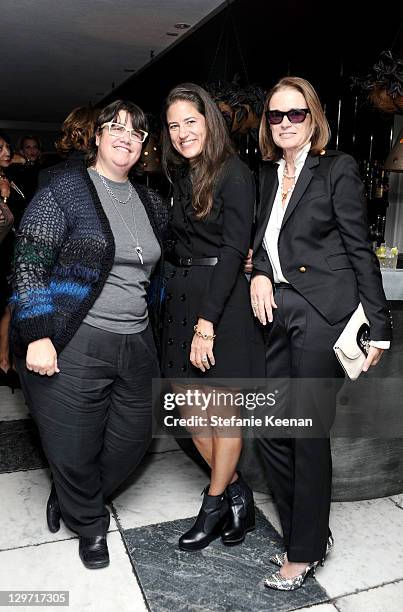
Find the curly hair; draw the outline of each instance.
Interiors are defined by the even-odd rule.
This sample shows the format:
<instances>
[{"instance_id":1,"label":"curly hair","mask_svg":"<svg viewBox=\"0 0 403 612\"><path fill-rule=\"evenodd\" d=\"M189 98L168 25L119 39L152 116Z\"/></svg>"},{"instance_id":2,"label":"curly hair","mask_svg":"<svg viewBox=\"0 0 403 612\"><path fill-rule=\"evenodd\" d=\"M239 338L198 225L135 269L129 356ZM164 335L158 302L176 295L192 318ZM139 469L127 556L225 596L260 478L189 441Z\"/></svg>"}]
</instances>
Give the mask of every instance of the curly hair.
<instances>
[{"instance_id":1,"label":"curly hair","mask_svg":"<svg viewBox=\"0 0 403 612\"><path fill-rule=\"evenodd\" d=\"M72 110L63 122L61 130L61 137L55 143L56 149L61 156L66 156L74 150L87 152L90 141L94 133L95 126L100 110L96 108L81 106Z\"/></svg>"}]
</instances>

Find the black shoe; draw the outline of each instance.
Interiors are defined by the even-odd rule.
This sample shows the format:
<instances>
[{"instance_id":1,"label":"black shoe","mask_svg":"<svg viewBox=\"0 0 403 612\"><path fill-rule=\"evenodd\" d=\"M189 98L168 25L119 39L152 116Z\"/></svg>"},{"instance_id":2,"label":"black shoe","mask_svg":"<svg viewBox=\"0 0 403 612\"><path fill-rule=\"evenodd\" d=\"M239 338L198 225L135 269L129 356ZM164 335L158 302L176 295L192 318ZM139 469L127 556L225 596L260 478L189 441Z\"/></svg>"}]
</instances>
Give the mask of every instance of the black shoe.
<instances>
[{"instance_id":1,"label":"black shoe","mask_svg":"<svg viewBox=\"0 0 403 612\"><path fill-rule=\"evenodd\" d=\"M199 550L205 548L212 541L216 539L220 536L223 526L227 518L228 504L224 494L216 496L207 495L208 487L205 488L203 502L197 518L192 528L183 535L179 540L179 548L183 550Z\"/></svg>"},{"instance_id":2,"label":"black shoe","mask_svg":"<svg viewBox=\"0 0 403 612\"><path fill-rule=\"evenodd\" d=\"M105 567L109 565L109 554L106 539L106 535L102 535L100 536L87 537L81 536L79 538L79 555L85 567L89 569L96 569Z\"/></svg>"},{"instance_id":3,"label":"black shoe","mask_svg":"<svg viewBox=\"0 0 403 612\"><path fill-rule=\"evenodd\" d=\"M246 533L255 529L255 513L253 493L250 488L242 478L240 472L238 472L238 479L233 483L227 486L226 493L229 505L228 519L222 532L222 540L225 545L234 545L242 542L245 538Z\"/></svg>"},{"instance_id":4,"label":"black shoe","mask_svg":"<svg viewBox=\"0 0 403 612\"><path fill-rule=\"evenodd\" d=\"M60 523L61 513L59 504L54 484L52 484L50 495L47 503L46 512L47 524L49 529L52 533L56 533L60 528Z\"/></svg>"}]
</instances>

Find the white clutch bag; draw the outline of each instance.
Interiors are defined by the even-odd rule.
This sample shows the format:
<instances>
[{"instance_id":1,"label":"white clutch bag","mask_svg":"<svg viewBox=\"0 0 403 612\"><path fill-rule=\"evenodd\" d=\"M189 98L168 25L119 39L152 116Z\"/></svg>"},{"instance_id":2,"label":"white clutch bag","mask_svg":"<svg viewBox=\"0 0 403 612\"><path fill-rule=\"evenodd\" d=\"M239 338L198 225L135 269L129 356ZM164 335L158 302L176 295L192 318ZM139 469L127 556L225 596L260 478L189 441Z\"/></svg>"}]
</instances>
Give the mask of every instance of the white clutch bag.
<instances>
[{"instance_id":1,"label":"white clutch bag","mask_svg":"<svg viewBox=\"0 0 403 612\"><path fill-rule=\"evenodd\" d=\"M333 349L338 360L346 373L351 380L357 380L362 370L367 355L369 350L370 334L369 322L365 315L361 302L349 320L346 326L334 345Z\"/></svg>"}]
</instances>

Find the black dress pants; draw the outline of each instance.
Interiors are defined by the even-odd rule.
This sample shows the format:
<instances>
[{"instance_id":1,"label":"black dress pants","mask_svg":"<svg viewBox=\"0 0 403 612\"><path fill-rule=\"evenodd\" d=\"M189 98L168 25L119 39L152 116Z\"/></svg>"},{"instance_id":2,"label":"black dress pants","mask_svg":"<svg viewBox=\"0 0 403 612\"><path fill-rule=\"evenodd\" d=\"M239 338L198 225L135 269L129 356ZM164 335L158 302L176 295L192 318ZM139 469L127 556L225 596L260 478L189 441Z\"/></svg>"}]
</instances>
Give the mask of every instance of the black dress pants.
<instances>
[{"instance_id":1,"label":"black dress pants","mask_svg":"<svg viewBox=\"0 0 403 612\"><path fill-rule=\"evenodd\" d=\"M43 447L51 469L63 517L68 527L80 535L88 537L106 533L110 518L105 502L136 467L144 455L151 439L152 389L152 377L159 377L158 361L151 329L130 335L116 334L83 324L58 357L59 373L49 377L27 371L24 360L20 359L18 365L24 393L32 415L38 426Z\"/></svg>"},{"instance_id":2,"label":"black dress pants","mask_svg":"<svg viewBox=\"0 0 403 612\"><path fill-rule=\"evenodd\" d=\"M326 392L314 383L304 386L301 396L291 395L293 401L305 407L299 409L300 416L308 406L310 415L323 420L324 437L306 438L261 438L257 440L259 449L273 495L279 512L288 559L294 562L311 562L324 558L329 530L328 526L330 506L332 469L329 430L334 420L337 392L343 383L344 373L335 356L332 347L346 324L348 318L332 326L291 286L282 283L276 290L275 299L278 308L274 312L273 324L269 334L266 354L268 378L315 379L326 378Z\"/></svg>"}]
</instances>

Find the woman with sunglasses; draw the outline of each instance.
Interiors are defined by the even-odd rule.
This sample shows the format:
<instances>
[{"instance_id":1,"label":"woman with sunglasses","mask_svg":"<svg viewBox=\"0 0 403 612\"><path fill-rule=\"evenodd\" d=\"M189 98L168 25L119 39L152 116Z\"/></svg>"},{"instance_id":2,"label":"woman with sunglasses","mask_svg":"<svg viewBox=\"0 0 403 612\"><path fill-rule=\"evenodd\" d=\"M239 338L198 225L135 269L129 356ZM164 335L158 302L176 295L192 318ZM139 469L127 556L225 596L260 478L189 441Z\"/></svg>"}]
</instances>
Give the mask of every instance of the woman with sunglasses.
<instances>
[{"instance_id":1,"label":"woman with sunglasses","mask_svg":"<svg viewBox=\"0 0 403 612\"><path fill-rule=\"evenodd\" d=\"M149 189L129 181L128 173L139 158L146 135L146 116L133 102L117 100L104 108L98 117L86 167L78 165L56 173L45 187L39 190L30 203L19 230L16 249L14 309L12 323L12 340L26 399L39 430L54 482L47 507L48 527L53 532L58 531L61 516L68 527L79 534L79 554L84 565L90 569L104 567L109 563L106 535L110 520L106 502L142 459L151 438L151 379L159 375L157 354L149 322L151 314L147 306L147 291L152 277L156 284L153 296L160 296L161 268L161 233L164 229L166 216L159 197ZM157 302L153 313L158 315L159 306Z\"/></svg>"},{"instance_id":2,"label":"woman with sunglasses","mask_svg":"<svg viewBox=\"0 0 403 612\"><path fill-rule=\"evenodd\" d=\"M369 243L362 184L354 158L339 151L324 150L330 136L328 124L317 95L311 84L302 78L286 77L278 82L268 94L260 130L260 145L264 163L261 173L261 200L254 243L254 269L251 284L251 300L255 315L264 326L271 322L266 357L268 378L308 379L307 383L298 381L298 393L292 393L288 408L303 416L313 416L318 438L262 438L257 441L281 519L285 550L270 560L281 568L265 580L266 587L281 590L293 590L299 587L334 545L328 525L331 494L331 459L329 431L334 419L337 392L343 381L344 374L332 348L360 301L370 322L372 341L363 370L377 364L391 337L390 321L378 263ZM312 379L330 379L329 384Z\"/></svg>"}]
</instances>

